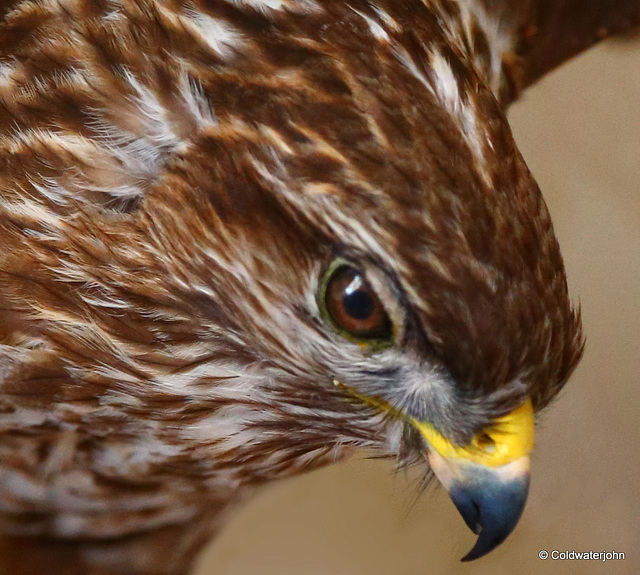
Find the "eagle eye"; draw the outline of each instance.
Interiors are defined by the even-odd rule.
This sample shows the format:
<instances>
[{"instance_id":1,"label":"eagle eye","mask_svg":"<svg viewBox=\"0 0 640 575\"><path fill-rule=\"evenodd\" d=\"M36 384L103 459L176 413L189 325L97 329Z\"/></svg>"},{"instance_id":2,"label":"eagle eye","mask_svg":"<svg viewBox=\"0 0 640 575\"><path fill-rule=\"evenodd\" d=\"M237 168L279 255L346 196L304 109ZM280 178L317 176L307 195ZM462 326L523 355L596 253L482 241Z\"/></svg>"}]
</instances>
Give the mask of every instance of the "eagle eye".
<instances>
[{"instance_id":1,"label":"eagle eye","mask_svg":"<svg viewBox=\"0 0 640 575\"><path fill-rule=\"evenodd\" d=\"M391 341L393 334L392 324L386 311L378 296L365 279L364 273L347 263L338 261L330 268L324 278L320 296L320 306L327 318L346 336L366 343Z\"/></svg>"}]
</instances>

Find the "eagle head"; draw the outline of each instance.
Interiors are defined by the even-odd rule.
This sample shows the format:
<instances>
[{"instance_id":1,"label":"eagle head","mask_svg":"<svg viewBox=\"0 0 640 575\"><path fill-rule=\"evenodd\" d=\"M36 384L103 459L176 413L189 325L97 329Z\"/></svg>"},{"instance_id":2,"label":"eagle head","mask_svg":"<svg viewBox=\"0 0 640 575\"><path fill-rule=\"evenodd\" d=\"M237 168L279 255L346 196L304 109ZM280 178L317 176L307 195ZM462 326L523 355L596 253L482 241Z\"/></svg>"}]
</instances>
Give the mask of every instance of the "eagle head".
<instances>
[{"instance_id":1,"label":"eagle head","mask_svg":"<svg viewBox=\"0 0 640 575\"><path fill-rule=\"evenodd\" d=\"M298 72L317 79L299 100L264 79L257 93L249 81L234 87L247 98L216 103L217 117L235 116L235 123L197 135L154 192L155 202L143 204L145 226L162 269L154 272L201 326L199 345L210 347L209 369L225 377L205 383L215 397L222 385L229 399L210 417L225 433L216 439L212 461L236 461L237 473L251 481L291 473L337 458L346 446L365 446L426 461L447 489L470 528L481 535L468 560L485 554L510 534L522 512L528 489L534 415L557 394L576 365L582 350L580 319L569 300L563 262L544 199L517 150L499 103L474 68L431 35L431 48L411 51L411 34L395 47L382 43L367 53L349 50L348 41L328 32L343 48L339 59L318 53L313 66ZM360 27L362 19L350 12L339 19Z\"/></svg>"},{"instance_id":2,"label":"eagle head","mask_svg":"<svg viewBox=\"0 0 640 575\"><path fill-rule=\"evenodd\" d=\"M199 3L115 2L73 18L57 3L29 4L31 10L49 11L43 44L24 40L16 49L13 83L36 79L6 102L7 117L22 130L7 147L6 176L11 191L2 207L2 283L11 356L12 385L32 394L35 369L47 369L38 396L43 412L79 437L69 463L106 484L63 482L72 492L73 521L53 523L67 536L114 536L143 526L184 519L205 497L226 501L253 485L337 460L351 447L366 447L432 468L479 539L467 560L487 553L512 532L527 496L534 416L557 394L580 359L582 341L579 315L570 303L562 258L545 203L513 141L501 104L500 53L479 42L472 58L465 50L459 11L443 14L427 3L361 2L250 2ZM93 497L100 498L100 509L143 509L138 518L95 528ZM30 16L27 8L10 14L16 26ZM137 488L142 482L161 495L150 499ZM66 498L59 496L54 511L64 516Z\"/></svg>"}]
</instances>

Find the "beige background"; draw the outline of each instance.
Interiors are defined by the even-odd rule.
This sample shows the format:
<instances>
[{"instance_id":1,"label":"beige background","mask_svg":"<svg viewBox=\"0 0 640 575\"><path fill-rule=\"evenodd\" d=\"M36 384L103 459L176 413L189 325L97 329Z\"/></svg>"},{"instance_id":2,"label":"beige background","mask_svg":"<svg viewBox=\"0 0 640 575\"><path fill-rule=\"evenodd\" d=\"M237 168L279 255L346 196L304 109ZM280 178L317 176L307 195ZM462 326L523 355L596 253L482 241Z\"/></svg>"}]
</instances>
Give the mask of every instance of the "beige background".
<instances>
[{"instance_id":1,"label":"beige background","mask_svg":"<svg viewBox=\"0 0 640 575\"><path fill-rule=\"evenodd\" d=\"M640 43L616 42L589 52L559 70L532 89L510 113L516 140L545 194L564 253L573 297L581 301L588 340L585 358L559 400L546 412L538 436L531 496L524 516L514 535L492 555L468 566L459 563L460 557L471 548L474 539L441 489L431 489L413 504L415 485L404 475L394 475L389 464L361 459L268 487L243 508L203 557L198 575L357 575L581 573L640 573L640 165ZM607 563L538 560L538 550L624 550L627 560Z\"/></svg>"}]
</instances>

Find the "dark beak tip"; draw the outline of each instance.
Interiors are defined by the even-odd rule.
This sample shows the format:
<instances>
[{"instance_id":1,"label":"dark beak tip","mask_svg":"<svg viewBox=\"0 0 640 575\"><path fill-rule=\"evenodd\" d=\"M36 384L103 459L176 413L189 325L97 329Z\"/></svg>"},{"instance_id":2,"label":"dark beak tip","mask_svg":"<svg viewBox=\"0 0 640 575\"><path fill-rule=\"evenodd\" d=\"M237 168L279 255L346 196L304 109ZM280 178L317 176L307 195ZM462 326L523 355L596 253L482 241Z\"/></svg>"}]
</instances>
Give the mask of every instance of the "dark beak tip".
<instances>
[{"instance_id":1,"label":"dark beak tip","mask_svg":"<svg viewBox=\"0 0 640 575\"><path fill-rule=\"evenodd\" d=\"M488 554L497 548L508 537L515 527L517 520L516 520L512 527L506 529L492 530L483 528L473 548L460 560L463 562L468 562L476 560Z\"/></svg>"},{"instance_id":2,"label":"dark beak tip","mask_svg":"<svg viewBox=\"0 0 640 575\"><path fill-rule=\"evenodd\" d=\"M461 559L461 562L465 563L473 561L481 557L483 555L478 555L478 554L474 552L475 546L470 552Z\"/></svg>"},{"instance_id":3,"label":"dark beak tip","mask_svg":"<svg viewBox=\"0 0 640 575\"><path fill-rule=\"evenodd\" d=\"M529 483L528 477L518 481L497 484L492 482L470 485L459 485L450 491L450 496L467 525L474 533L478 534L478 538L474 546L469 553L462 558L461 562L468 562L478 559L491 552L509 536L516 526L522 514L527 499Z\"/></svg>"},{"instance_id":4,"label":"dark beak tip","mask_svg":"<svg viewBox=\"0 0 640 575\"><path fill-rule=\"evenodd\" d=\"M487 545L482 542L480 536L474 546L461 560L461 562L470 562L478 559L486 555L495 549L502 541Z\"/></svg>"}]
</instances>

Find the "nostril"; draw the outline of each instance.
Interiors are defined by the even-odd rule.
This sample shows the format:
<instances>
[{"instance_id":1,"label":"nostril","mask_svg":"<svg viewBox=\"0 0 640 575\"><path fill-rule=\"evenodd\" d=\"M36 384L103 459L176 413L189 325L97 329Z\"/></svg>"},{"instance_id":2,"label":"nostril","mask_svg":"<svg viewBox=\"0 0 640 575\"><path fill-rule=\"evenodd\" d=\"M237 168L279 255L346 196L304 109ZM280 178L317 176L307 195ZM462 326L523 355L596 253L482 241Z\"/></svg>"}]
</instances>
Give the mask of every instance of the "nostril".
<instances>
[{"instance_id":1,"label":"nostril","mask_svg":"<svg viewBox=\"0 0 640 575\"><path fill-rule=\"evenodd\" d=\"M484 451L491 452L495 451L496 447L495 440L487 432L483 431L475 436L474 440L474 444L480 449Z\"/></svg>"}]
</instances>

